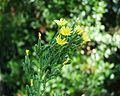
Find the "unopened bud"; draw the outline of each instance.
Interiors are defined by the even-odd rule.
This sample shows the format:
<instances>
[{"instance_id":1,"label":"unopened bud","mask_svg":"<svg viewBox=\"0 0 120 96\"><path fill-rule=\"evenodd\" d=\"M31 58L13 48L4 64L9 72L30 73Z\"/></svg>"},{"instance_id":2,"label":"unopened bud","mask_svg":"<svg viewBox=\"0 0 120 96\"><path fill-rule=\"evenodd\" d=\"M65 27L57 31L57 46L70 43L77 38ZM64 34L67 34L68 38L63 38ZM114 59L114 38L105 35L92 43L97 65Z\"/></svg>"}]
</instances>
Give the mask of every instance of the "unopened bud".
<instances>
[{"instance_id":1,"label":"unopened bud","mask_svg":"<svg viewBox=\"0 0 120 96\"><path fill-rule=\"evenodd\" d=\"M29 53L29 50L27 48L26 50L26 54L28 57Z\"/></svg>"},{"instance_id":2,"label":"unopened bud","mask_svg":"<svg viewBox=\"0 0 120 96\"><path fill-rule=\"evenodd\" d=\"M41 33L39 31L38 36L38 38L41 39Z\"/></svg>"}]
</instances>

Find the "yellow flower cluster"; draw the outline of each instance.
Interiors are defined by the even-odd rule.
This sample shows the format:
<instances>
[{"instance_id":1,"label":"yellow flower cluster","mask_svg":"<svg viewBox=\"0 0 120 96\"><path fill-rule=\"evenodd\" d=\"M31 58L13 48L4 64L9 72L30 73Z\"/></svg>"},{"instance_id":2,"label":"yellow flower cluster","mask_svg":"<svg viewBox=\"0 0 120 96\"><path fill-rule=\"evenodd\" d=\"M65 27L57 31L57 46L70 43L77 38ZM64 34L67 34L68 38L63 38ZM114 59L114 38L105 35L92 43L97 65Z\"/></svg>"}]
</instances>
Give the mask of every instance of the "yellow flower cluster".
<instances>
[{"instance_id":1,"label":"yellow flower cluster","mask_svg":"<svg viewBox=\"0 0 120 96\"><path fill-rule=\"evenodd\" d=\"M67 22L65 19L61 18L60 20L53 20L58 24L56 25L61 26L59 34L56 38L56 42L60 45L64 45L68 43L66 39L65 38L66 36L70 36L72 33L71 28L65 25ZM83 43L86 43L87 41L91 41L90 40L87 33L82 33L84 32L84 28L79 25L78 24L75 28L75 32L79 35L83 34L82 35ZM62 39L61 37L62 35Z\"/></svg>"},{"instance_id":2,"label":"yellow flower cluster","mask_svg":"<svg viewBox=\"0 0 120 96\"><path fill-rule=\"evenodd\" d=\"M60 30L60 34L56 37L56 42L60 45L62 46L62 45L64 45L68 43L67 40L64 38L62 40L61 35L63 35L63 36L68 36L71 35L71 29L68 27L63 26L68 22L64 19L62 18L60 20L54 20L57 23L58 26L62 26ZM60 34L62 34L60 35Z\"/></svg>"},{"instance_id":3,"label":"yellow flower cluster","mask_svg":"<svg viewBox=\"0 0 120 96\"><path fill-rule=\"evenodd\" d=\"M64 44L68 43L65 38L63 40L59 34L56 38L56 42L60 45L66 45Z\"/></svg>"}]
</instances>

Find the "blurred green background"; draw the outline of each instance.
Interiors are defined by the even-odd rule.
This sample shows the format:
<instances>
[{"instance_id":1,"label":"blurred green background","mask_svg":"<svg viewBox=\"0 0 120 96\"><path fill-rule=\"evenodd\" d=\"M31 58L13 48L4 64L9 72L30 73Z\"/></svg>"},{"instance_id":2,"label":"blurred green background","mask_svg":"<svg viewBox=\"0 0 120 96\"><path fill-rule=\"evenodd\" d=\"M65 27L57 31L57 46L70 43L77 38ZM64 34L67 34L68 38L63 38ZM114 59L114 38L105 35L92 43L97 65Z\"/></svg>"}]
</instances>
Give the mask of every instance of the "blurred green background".
<instances>
[{"instance_id":1,"label":"blurred green background","mask_svg":"<svg viewBox=\"0 0 120 96\"><path fill-rule=\"evenodd\" d=\"M64 96L120 96L120 37L120 0L0 0L0 96L25 96L25 85L26 85L24 73L22 66L22 61L23 63L25 53L25 49L33 49L34 44L37 43L38 32L42 32L42 39L45 44L49 42L57 31L55 23L53 23L53 20L63 18L69 19L74 21L78 21L78 23L82 25L87 26L86 31L89 31L91 41L86 44L81 47L83 48L78 48L75 54L73 54L71 64L64 66L62 71L62 75L57 77L53 79L48 82L46 92L46 96L55 92Z\"/></svg>"}]
</instances>

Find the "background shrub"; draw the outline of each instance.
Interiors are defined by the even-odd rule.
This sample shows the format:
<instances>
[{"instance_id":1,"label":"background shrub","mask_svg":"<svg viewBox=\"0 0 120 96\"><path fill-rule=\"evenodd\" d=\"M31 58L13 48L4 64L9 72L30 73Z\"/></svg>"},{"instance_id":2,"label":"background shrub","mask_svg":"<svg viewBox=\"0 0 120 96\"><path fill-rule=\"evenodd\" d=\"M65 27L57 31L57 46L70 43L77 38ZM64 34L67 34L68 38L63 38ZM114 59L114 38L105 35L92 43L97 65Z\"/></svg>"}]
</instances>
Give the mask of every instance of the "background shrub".
<instances>
[{"instance_id":1,"label":"background shrub","mask_svg":"<svg viewBox=\"0 0 120 96\"><path fill-rule=\"evenodd\" d=\"M67 67L65 71L63 70L63 74L69 72L69 77L63 76L50 82L59 82L55 83L58 87L48 88L48 89L53 91L57 90L58 94L63 87L63 94L65 91L69 95L74 94L72 95L85 94L91 94L91 96L102 94L106 94L110 93L110 94L115 96L120 94L119 89L120 88L119 79L120 65L119 67L120 54L119 56L120 50L120 41L119 37L120 31L119 25L120 23L119 0L71 0L67 1L63 0L21 0L0 0L0 45L1 43L0 50L0 72L1 78L0 80L2 88L0 88L1 93L7 96L12 96L19 93L19 94L26 93L24 88L26 81L25 83L25 79L24 73L22 67L22 63L24 56L25 49L32 49L32 47L37 41L37 35L39 31L42 33L42 39L45 44L49 42L54 35L54 32L57 32L56 28L52 22L54 19L58 19L62 17L67 18L73 20L77 20L81 25L88 26L86 29L90 34L91 42L89 42L77 51L77 53L73 60L72 64ZM89 66L94 62L96 68L102 67L105 70L99 74L89 73L82 71L81 66ZM73 74L78 79L73 80ZM65 81L70 81L71 86ZM89 83L85 85L87 78ZM82 86L77 87L74 85L78 85L79 84ZM99 78L103 78L100 82ZM83 82L78 82L81 81Z\"/></svg>"}]
</instances>

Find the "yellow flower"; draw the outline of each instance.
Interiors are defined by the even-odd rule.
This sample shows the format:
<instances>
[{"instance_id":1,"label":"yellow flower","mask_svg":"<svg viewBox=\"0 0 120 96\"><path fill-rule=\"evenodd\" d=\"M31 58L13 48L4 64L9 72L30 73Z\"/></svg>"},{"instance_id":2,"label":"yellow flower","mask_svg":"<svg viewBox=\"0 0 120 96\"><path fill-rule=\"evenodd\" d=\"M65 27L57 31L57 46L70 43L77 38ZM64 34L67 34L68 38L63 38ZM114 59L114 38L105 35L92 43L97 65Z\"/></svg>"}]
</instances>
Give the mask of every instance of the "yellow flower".
<instances>
[{"instance_id":1,"label":"yellow flower","mask_svg":"<svg viewBox=\"0 0 120 96\"><path fill-rule=\"evenodd\" d=\"M27 48L26 50L26 54L28 57L29 53L29 50Z\"/></svg>"},{"instance_id":2,"label":"yellow flower","mask_svg":"<svg viewBox=\"0 0 120 96\"><path fill-rule=\"evenodd\" d=\"M33 86L33 79L30 79L30 86Z\"/></svg>"},{"instance_id":3,"label":"yellow flower","mask_svg":"<svg viewBox=\"0 0 120 96\"><path fill-rule=\"evenodd\" d=\"M84 29L78 25L78 27L77 25L75 29L76 31L79 35L84 32Z\"/></svg>"},{"instance_id":4,"label":"yellow flower","mask_svg":"<svg viewBox=\"0 0 120 96\"><path fill-rule=\"evenodd\" d=\"M68 22L64 19L62 18L59 20L54 20L57 24L58 26L62 26L66 24Z\"/></svg>"},{"instance_id":5,"label":"yellow flower","mask_svg":"<svg viewBox=\"0 0 120 96\"><path fill-rule=\"evenodd\" d=\"M60 30L60 33L65 36L67 36L71 34L71 29L68 27L64 27L66 26L62 27Z\"/></svg>"},{"instance_id":6,"label":"yellow flower","mask_svg":"<svg viewBox=\"0 0 120 96\"><path fill-rule=\"evenodd\" d=\"M41 38L41 33L39 31L38 35L39 41Z\"/></svg>"},{"instance_id":7,"label":"yellow flower","mask_svg":"<svg viewBox=\"0 0 120 96\"><path fill-rule=\"evenodd\" d=\"M87 43L85 42L90 41L89 37L87 33L85 33L82 35L83 43Z\"/></svg>"},{"instance_id":8,"label":"yellow flower","mask_svg":"<svg viewBox=\"0 0 120 96\"><path fill-rule=\"evenodd\" d=\"M70 59L68 57L63 63L64 65L68 63Z\"/></svg>"},{"instance_id":9,"label":"yellow flower","mask_svg":"<svg viewBox=\"0 0 120 96\"><path fill-rule=\"evenodd\" d=\"M61 36L59 34L56 38L56 42L60 45L62 45L60 46L67 44L65 43L69 43L64 39L66 38L62 39L61 40Z\"/></svg>"}]
</instances>

